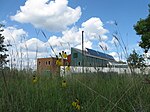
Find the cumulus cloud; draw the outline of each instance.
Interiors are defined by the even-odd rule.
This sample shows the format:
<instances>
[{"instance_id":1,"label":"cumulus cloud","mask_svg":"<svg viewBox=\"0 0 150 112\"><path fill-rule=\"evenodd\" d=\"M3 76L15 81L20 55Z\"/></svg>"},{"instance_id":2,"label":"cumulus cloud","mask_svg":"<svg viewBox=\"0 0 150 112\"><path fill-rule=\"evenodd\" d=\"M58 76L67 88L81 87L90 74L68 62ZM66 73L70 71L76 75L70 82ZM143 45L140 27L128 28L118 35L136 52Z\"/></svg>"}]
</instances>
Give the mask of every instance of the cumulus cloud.
<instances>
[{"instance_id":1,"label":"cumulus cloud","mask_svg":"<svg viewBox=\"0 0 150 112\"><path fill-rule=\"evenodd\" d=\"M50 46L56 47L60 46L63 41L61 37L53 36L51 36L48 41L47 44L48 45L52 45Z\"/></svg>"},{"instance_id":2,"label":"cumulus cloud","mask_svg":"<svg viewBox=\"0 0 150 112\"><path fill-rule=\"evenodd\" d=\"M83 32L76 27L74 27L72 28L62 32L63 35L62 38L64 42L69 42L71 44L76 44L81 43L82 33Z\"/></svg>"},{"instance_id":3,"label":"cumulus cloud","mask_svg":"<svg viewBox=\"0 0 150 112\"><path fill-rule=\"evenodd\" d=\"M64 49L68 50L70 49L69 46L74 47L81 49L82 31L84 31L84 47L87 48L92 48L93 42L93 40L97 40L97 42L99 38L99 36L101 41L106 41L108 39L107 35L106 35L109 31L103 27L103 25L102 21L98 18L94 17L96 18L91 18L88 20L84 22L83 21L81 28L73 27L70 29L68 29L62 32L62 36L61 37L51 36L48 41L53 47L58 47L54 49L57 50L55 51ZM103 42L99 43L106 48L107 46L107 50L109 48L107 44ZM98 39L96 39L97 37Z\"/></svg>"},{"instance_id":4,"label":"cumulus cloud","mask_svg":"<svg viewBox=\"0 0 150 112\"><path fill-rule=\"evenodd\" d=\"M11 19L22 23L30 23L36 27L37 28L41 28L45 29L49 31L60 31L64 30L69 26L75 23L80 19L81 13L81 9L82 8L78 7L74 9L68 6L68 0L57 0L53 1L47 0L36 0L38 1L32 0L27 0L24 6L21 6L19 11L17 11L16 15L12 16L11 15Z\"/></svg>"},{"instance_id":5,"label":"cumulus cloud","mask_svg":"<svg viewBox=\"0 0 150 112\"><path fill-rule=\"evenodd\" d=\"M16 44L14 43L18 44L21 40L21 38L28 36L28 33L22 29L18 29L14 27L8 27L4 28L4 31L2 33L2 34L5 38L5 43L9 44L6 42L10 42L12 44Z\"/></svg>"},{"instance_id":6,"label":"cumulus cloud","mask_svg":"<svg viewBox=\"0 0 150 112\"><path fill-rule=\"evenodd\" d=\"M92 49L92 42L91 41L87 41L85 42L84 43L84 49L88 48ZM82 49L82 45L80 44L76 46L75 47L75 48Z\"/></svg>"},{"instance_id":7,"label":"cumulus cloud","mask_svg":"<svg viewBox=\"0 0 150 112\"><path fill-rule=\"evenodd\" d=\"M22 55L24 54L20 52L20 43L23 38L29 35L28 34L28 33L22 29L18 29L14 27L10 26L2 29L4 29L4 32L3 30L2 34L5 38L4 40L4 44L8 44L13 45L8 47L7 46L8 51L7 54L9 55L8 60L10 60L9 63L11 66L19 68L21 60L21 55Z\"/></svg>"},{"instance_id":8,"label":"cumulus cloud","mask_svg":"<svg viewBox=\"0 0 150 112\"><path fill-rule=\"evenodd\" d=\"M91 18L85 22L82 23L82 28L85 32L85 34L90 38L88 39L92 39L100 35L100 36L104 37L104 34L106 39L106 35L105 34L109 32L108 30L103 27L103 24L101 20L99 19L101 18L93 17Z\"/></svg>"},{"instance_id":9,"label":"cumulus cloud","mask_svg":"<svg viewBox=\"0 0 150 112\"><path fill-rule=\"evenodd\" d=\"M36 51L40 52L44 52L45 47L46 47L44 42L39 40L40 39L34 38L32 38L22 43L20 43L20 47L25 50L27 50L31 52L36 52Z\"/></svg>"}]
</instances>

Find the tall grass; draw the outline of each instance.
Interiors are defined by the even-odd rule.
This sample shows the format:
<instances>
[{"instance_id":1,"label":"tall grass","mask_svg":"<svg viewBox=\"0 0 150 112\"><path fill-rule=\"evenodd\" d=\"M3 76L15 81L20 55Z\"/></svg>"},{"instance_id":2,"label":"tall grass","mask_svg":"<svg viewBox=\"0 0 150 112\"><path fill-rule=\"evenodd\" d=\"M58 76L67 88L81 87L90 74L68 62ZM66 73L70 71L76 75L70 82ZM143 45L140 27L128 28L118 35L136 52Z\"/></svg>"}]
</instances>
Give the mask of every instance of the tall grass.
<instances>
[{"instance_id":1,"label":"tall grass","mask_svg":"<svg viewBox=\"0 0 150 112\"><path fill-rule=\"evenodd\" d=\"M87 74L73 74L69 76L61 77L53 77L49 75L39 75L37 83L32 83L32 73L20 72L13 72L5 74L7 85L7 92L9 93L10 97L7 96L5 89L4 83L2 77L0 77L0 112L58 112L77 112L75 111L87 112L133 112L141 111L140 112L150 111L150 85L144 84L142 82L142 76L122 75L118 75L114 73L105 73L93 74L95 73ZM81 110L76 110L71 106L72 102L77 98L80 102ZM63 88L61 85L62 80L66 80L67 84L66 88Z\"/></svg>"}]
</instances>

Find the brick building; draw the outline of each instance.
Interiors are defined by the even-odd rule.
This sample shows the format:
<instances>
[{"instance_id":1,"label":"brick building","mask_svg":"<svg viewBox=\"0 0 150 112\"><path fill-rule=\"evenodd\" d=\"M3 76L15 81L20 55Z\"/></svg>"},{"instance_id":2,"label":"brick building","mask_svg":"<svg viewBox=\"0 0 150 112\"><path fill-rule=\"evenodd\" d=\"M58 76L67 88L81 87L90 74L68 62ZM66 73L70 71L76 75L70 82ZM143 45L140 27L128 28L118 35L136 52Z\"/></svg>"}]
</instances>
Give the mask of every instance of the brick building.
<instances>
[{"instance_id":1,"label":"brick building","mask_svg":"<svg viewBox=\"0 0 150 112\"><path fill-rule=\"evenodd\" d=\"M37 72L40 74L45 73L43 72L53 73L56 74L54 73L58 73L56 72L60 69L59 68L56 64L57 58L55 57L50 57L48 58L38 58L37 61ZM71 64L69 63L71 62L66 59L60 59L60 60L62 64L63 65L67 66L67 65ZM69 55L68 57L70 57Z\"/></svg>"}]
</instances>

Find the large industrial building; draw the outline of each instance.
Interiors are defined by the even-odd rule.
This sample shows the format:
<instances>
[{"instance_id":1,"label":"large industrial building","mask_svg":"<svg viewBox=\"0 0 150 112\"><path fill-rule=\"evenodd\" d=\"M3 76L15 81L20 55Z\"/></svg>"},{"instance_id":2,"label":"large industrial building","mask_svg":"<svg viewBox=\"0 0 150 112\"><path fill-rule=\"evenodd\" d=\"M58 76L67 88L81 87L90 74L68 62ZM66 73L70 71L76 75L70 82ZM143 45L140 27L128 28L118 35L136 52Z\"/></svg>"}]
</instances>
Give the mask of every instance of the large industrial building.
<instances>
[{"instance_id":1,"label":"large industrial building","mask_svg":"<svg viewBox=\"0 0 150 112\"><path fill-rule=\"evenodd\" d=\"M113 57L113 56L97 51L90 49L86 48L86 49L83 53L82 50L77 49L75 48L71 48L71 66L78 66L93 67L107 67L107 64L108 66L110 62L116 62L114 58Z\"/></svg>"},{"instance_id":2,"label":"large industrial building","mask_svg":"<svg viewBox=\"0 0 150 112\"><path fill-rule=\"evenodd\" d=\"M67 66L76 66L81 67L79 66L90 67L107 67L110 63L114 63L116 62L114 58L113 57L113 56L97 51L91 49L85 48L87 49L82 52L82 50L75 48L71 48L71 53L72 54L68 55L67 59L63 59L62 61L62 65ZM51 57L49 58L38 58L37 61L37 69L38 73L42 73L43 72L48 71L52 73L56 73L57 68L58 68L56 64L57 58L55 57Z\"/></svg>"}]
</instances>

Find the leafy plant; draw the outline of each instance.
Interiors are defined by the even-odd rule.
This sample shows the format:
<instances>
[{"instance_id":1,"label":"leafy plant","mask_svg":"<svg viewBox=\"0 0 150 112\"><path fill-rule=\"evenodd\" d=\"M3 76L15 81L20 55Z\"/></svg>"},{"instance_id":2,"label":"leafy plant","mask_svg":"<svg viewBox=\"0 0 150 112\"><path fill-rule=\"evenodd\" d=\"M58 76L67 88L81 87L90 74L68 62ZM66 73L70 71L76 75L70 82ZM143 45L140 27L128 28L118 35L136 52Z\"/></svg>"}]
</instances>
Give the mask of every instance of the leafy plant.
<instances>
[{"instance_id":1,"label":"leafy plant","mask_svg":"<svg viewBox=\"0 0 150 112\"><path fill-rule=\"evenodd\" d=\"M134 28L138 36L139 34L141 37L141 41L139 42L139 46L145 50L145 53L147 53L150 48L150 3L149 5L149 16L148 14L147 18L143 19L140 19L136 24L135 26L134 24Z\"/></svg>"},{"instance_id":2,"label":"leafy plant","mask_svg":"<svg viewBox=\"0 0 150 112\"><path fill-rule=\"evenodd\" d=\"M140 68L143 72L146 66L145 61L145 60L143 56L144 55L139 55L134 49L133 51L129 56L127 59L127 61L131 70L131 72L136 72L134 71L135 69L136 68Z\"/></svg>"}]
</instances>

